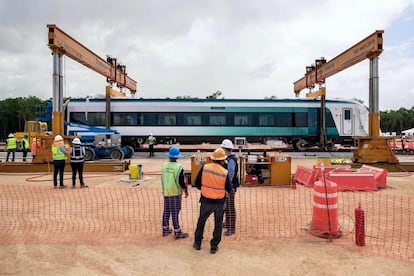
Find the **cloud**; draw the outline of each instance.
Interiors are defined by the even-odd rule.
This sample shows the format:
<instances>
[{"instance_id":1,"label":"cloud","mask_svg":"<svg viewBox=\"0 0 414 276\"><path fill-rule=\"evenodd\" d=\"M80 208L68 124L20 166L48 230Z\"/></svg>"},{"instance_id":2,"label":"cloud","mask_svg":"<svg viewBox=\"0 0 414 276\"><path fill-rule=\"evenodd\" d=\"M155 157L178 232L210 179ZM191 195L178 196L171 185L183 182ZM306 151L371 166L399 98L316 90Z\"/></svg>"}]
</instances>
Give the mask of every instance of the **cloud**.
<instances>
[{"instance_id":1,"label":"cloud","mask_svg":"<svg viewBox=\"0 0 414 276\"><path fill-rule=\"evenodd\" d=\"M414 0L378 1L368 0L351 3L341 0L320 1L293 0L288 2L266 1L260 4L256 1L192 1L178 0L126 1L90 0L26 1L0 1L0 36L7 38L0 41L0 69L3 87L2 98L32 95L47 99L52 96L52 57L47 45L47 31L46 24L53 23L100 56L111 55L126 65L129 76L138 81L138 97L174 97L188 95L203 98L219 90L225 98L262 98L273 96L280 98L294 97L293 82L302 77L306 66L314 62L315 58L323 56L329 60L378 29L384 29L384 52L380 57L380 109L398 108L402 106L410 108L414 103L413 95L409 81L413 73L413 24ZM328 97L359 98L368 104L369 61L364 61L326 80ZM104 93L106 82L104 77L65 57L65 96L80 97Z\"/></svg>"}]
</instances>

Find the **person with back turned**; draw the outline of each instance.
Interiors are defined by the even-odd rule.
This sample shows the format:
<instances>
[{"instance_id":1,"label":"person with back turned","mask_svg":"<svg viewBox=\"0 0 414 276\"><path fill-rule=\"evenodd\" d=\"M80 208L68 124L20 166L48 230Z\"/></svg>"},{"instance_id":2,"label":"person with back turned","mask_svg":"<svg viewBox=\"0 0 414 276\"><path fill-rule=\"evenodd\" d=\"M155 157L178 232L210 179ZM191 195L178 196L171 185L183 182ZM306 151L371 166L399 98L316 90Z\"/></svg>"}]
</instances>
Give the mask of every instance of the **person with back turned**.
<instances>
[{"instance_id":1,"label":"person with back turned","mask_svg":"<svg viewBox=\"0 0 414 276\"><path fill-rule=\"evenodd\" d=\"M79 138L74 138L72 142L73 146L70 152L70 154L71 160L70 160L72 171L72 188L75 188L76 180L77 173L78 173L80 182L80 188L87 188L88 186L89 185L85 185L83 178L83 171L84 163L85 149L82 145L81 147L81 142Z\"/></svg>"},{"instance_id":2,"label":"person with back turned","mask_svg":"<svg viewBox=\"0 0 414 276\"><path fill-rule=\"evenodd\" d=\"M151 132L148 138L149 155L149 157L154 157L154 145L156 141L156 139L153 135Z\"/></svg>"},{"instance_id":3,"label":"person with back turned","mask_svg":"<svg viewBox=\"0 0 414 276\"><path fill-rule=\"evenodd\" d=\"M200 212L197 224L193 246L196 250L200 250L206 222L209 216L214 212L214 226L213 237L210 241L210 253L215 254L218 250L218 246L221 240L222 235L224 210L226 202L226 191L231 193L232 186L227 169L224 168L224 164L227 157L225 151L221 148L217 148L214 152L212 158L212 163L207 163L200 168L195 180L195 186L201 191L200 202Z\"/></svg>"},{"instance_id":4,"label":"person with back turned","mask_svg":"<svg viewBox=\"0 0 414 276\"><path fill-rule=\"evenodd\" d=\"M224 139L220 147L224 149L227 156L227 162L225 167L227 168L230 179L232 183L232 191L228 194L226 202L225 215L225 221L223 227L227 229L224 235L229 236L235 234L236 228L236 217L235 200L235 196L238 186L239 188L238 169L237 158L232 151L233 147L233 143L228 139Z\"/></svg>"},{"instance_id":5,"label":"person with back turned","mask_svg":"<svg viewBox=\"0 0 414 276\"><path fill-rule=\"evenodd\" d=\"M186 199L188 196L187 184L185 182L183 166L176 161L181 156L179 148L173 145L169 150L168 154L169 158L169 161L164 163L161 168L161 178L164 200L164 207L162 223L162 231L164 237L169 235L172 231L170 227L170 217L172 217L172 222L174 230L174 239L181 239L189 237L188 233L184 233L181 228L179 222L179 214L181 210L181 204L183 191Z\"/></svg>"},{"instance_id":6,"label":"person with back turned","mask_svg":"<svg viewBox=\"0 0 414 276\"><path fill-rule=\"evenodd\" d=\"M52 145L53 164L54 166L53 183L55 190L57 187L57 183L58 185L57 177L59 173L59 180L60 184L59 187L60 189L68 187L63 184L64 174L64 172L66 160L67 153L64 144L63 137L60 135L56 135L54 139L54 143Z\"/></svg>"},{"instance_id":7,"label":"person with back turned","mask_svg":"<svg viewBox=\"0 0 414 276\"><path fill-rule=\"evenodd\" d=\"M16 139L12 133L10 133L6 141L7 145L7 151L6 162L8 162L10 153L12 156L12 162L16 161L15 160L15 154L17 146L17 142Z\"/></svg>"}]
</instances>

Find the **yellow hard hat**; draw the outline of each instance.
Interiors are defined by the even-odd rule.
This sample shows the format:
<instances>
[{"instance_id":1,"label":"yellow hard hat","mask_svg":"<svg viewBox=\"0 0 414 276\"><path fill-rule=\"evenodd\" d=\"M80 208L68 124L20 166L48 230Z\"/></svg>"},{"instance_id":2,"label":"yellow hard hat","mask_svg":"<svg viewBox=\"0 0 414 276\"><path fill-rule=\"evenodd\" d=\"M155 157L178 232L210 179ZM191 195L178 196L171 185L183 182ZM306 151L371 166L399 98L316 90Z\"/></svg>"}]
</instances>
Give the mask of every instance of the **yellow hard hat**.
<instances>
[{"instance_id":1,"label":"yellow hard hat","mask_svg":"<svg viewBox=\"0 0 414 276\"><path fill-rule=\"evenodd\" d=\"M220 147L221 148L217 148L214 152L212 158L211 156L212 160L224 160L228 157L227 156L224 150Z\"/></svg>"}]
</instances>

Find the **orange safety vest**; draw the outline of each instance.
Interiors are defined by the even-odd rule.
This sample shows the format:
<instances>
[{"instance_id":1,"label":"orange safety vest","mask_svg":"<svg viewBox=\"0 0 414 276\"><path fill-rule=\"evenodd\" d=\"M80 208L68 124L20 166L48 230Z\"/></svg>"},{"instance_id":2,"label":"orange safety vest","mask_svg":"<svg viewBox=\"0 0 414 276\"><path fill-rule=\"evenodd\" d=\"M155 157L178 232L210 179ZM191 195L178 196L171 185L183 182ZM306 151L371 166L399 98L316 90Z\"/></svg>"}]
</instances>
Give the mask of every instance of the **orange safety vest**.
<instances>
[{"instance_id":1,"label":"orange safety vest","mask_svg":"<svg viewBox=\"0 0 414 276\"><path fill-rule=\"evenodd\" d=\"M204 165L201 181L201 193L203 197L211 199L221 199L225 197L225 186L228 172L225 168L220 165L216 163L209 163Z\"/></svg>"}]
</instances>

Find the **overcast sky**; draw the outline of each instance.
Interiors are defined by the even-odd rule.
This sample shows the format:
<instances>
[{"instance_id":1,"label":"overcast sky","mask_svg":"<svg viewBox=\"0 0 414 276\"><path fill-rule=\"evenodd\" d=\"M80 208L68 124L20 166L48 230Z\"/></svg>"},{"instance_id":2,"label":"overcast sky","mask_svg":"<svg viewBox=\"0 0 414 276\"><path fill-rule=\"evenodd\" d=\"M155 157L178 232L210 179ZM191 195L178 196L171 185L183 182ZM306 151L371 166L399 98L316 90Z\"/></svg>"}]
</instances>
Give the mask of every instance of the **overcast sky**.
<instances>
[{"instance_id":1,"label":"overcast sky","mask_svg":"<svg viewBox=\"0 0 414 276\"><path fill-rule=\"evenodd\" d=\"M361 0L357 1L329 0L273 0L219 0L215 1L155 0L125 1L89 0L0 0L0 74L2 86L1 98L36 96L42 99L52 98L52 78L53 62L50 50L47 46L47 24L54 24L104 59L108 53L125 64L129 76L138 82L136 97L157 98L188 96L203 98L221 90L223 98L262 98L274 96L278 98L294 98L293 83L304 75L305 67L321 56L325 57L328 61L377 30L384 30L384 51L379 58L379 101L380 111L414 107L414 0ZM361 99L368 106L369 61L366 60L327 79L326 85L328 98ZM81 97L105 94L106 78L65 56L64 63L64 97ZM305 97L305 90L299 96Z\"/></svg>"}]
</instances>

